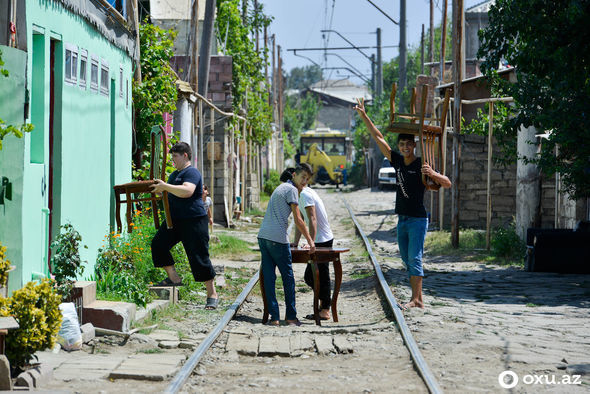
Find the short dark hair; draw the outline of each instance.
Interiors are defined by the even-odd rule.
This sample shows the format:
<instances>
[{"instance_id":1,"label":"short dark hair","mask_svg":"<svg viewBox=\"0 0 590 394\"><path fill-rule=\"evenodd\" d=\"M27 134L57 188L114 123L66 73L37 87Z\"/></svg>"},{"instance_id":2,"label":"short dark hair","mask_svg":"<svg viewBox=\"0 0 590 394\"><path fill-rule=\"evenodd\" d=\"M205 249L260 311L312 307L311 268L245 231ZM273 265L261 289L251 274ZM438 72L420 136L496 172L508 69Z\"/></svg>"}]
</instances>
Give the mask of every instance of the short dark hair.
<instances>
[{"instance_id":1,"label":"short dark hair","mask_svg":"<svg viewBox=\"0 0 590 394\"><path fill-rule=\"evenodd\" d=\"M398 136L397 143L401 142L403 140L407 140L413 142L415 142L415 138L413 134L401 133Z\"/></svg>"},{"instance_id":2,"label":"short dark hair","mask_svg":"<svg viewBox=\"0 0 590 394\"><path fill-rule=\"evenodd\" d=\"M204 191L208 191L208 186L207 185L203 185L203 189Z\"/></svg>"},{"instance_id":3,"label":"short dark hair","mask_svg":"<svg viewBox=\"0 0 590 394\"><path fill-rule=\"evenodd\" d=\"M170 154L174 153L178 153L182 155L185 153L187 154L189 160L191 159L192 155L191 147L185 142L179 142L170 148Z\"/></svg>"},{"instance_id":4,"label":"short dark hair","mask_svg":"<svg viewBox=\"0 0 590 394\"><path fill-rule=\"evenodd\" d=\"M280 176L280 181L283 182L283 183L289 181L287 180L292 180L293 174L295 172L295 168L286 168Z\"/></svg>"},{"instance_id":5,"label":"short dark hair","mask_svg":"<svg viewBox=\"0 0 590 394\"><path fill-rule=\"evenodd\" d=\"M305 171L310 177L313 176L313 172L312 168L309 164L305 163L299 163L295 169L295 173L298 174L302 173L301 172Z\"/></svg>"}]
</instances>

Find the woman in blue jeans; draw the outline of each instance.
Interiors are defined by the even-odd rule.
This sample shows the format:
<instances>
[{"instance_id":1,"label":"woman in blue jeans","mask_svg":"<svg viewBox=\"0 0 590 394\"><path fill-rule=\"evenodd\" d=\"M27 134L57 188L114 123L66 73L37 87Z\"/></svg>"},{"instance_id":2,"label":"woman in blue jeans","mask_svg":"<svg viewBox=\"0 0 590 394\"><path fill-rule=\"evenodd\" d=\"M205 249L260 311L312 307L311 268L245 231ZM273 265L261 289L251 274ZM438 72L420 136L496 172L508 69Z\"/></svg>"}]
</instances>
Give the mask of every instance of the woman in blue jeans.
<instances>
[{"instance_id":1,"label":"woman in blue jeans","mask_svg":"<svg viewBox=\"0 0 590 394\"><path fill-rule=\"evenodd\" d=\"M396 170L398 185L398 191L396 195L396 207L395 211L398 215L397 237L401 257L408 271L412 293L411 300L403 306L404 309L412 307L424 308L422 293L423 272L422 263L423 246L428 224L427 213L423 202L425 187L422 182L421 175L424 174L444 188L451 188L451 181L445 176L435 171L425 162L422 166L420 158L416 157L414 152L416 145L413 134L398 134L398 145L399 153L391 149L381 133L374 125L365 112L364 103L361 98L355 108L383 154L391 163Z\"/></svg>"},{"instance_id":2,"label":"woman in blue jeans","mask_svg":"<svg viewBox=\"0 0 590 394\"><path fill-rule=\"evenodd\" d=\"M278 268L281 274L285 296L286 312L286 322L290 325L300 325L297 315L295 304L295 284L292 266L292 261L288 236L288 217L293 213L295 224L307 240L310 254L315 252L315 245L298 210L299 193L312 176L312 169L308 164L302 163L296 168L291 180L282 183L273 191L262 223L258 235L258 240L261 252L261 270L263 275L265 295L270 315L269 325L279 325L280 316L278 303L275 295L276 268Z\"/></svg>"}]
</instances>

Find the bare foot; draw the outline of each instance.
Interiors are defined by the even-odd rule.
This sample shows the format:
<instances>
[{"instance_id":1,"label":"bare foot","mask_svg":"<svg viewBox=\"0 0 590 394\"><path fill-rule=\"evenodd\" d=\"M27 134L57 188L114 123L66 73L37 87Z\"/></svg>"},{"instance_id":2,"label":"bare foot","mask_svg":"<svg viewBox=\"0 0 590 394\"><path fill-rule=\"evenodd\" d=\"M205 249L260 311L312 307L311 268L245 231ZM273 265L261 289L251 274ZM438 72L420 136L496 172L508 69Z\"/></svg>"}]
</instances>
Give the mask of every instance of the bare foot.
<instances>
[{"instance_id":1,"label":"bare foot","mask_svg":"<svg viewBox=\"0 0 590 394\"><path fill-rule=\"evenodd\" d=\"M287 325L292 326L301 326L301 322L297 319L292 319L294 320L286 320Z\"/></svg>"},{"instance_id":2,"label":"bare foot","mask_svg":"<svg viewBox=\"0 0 590 394\"><path fill-rule=\"evenodd\" d=\"M279 320L274 320L273 321L269 321L265 324L267 325L274 326L279 326Z\"/></svg>"},{"instance_id":3,"label":"bare foot","mask_svg":"<svg viewBox=\"0 0 590 394\"><path fill-rule=\"evenodd\" d=\"M418 301L412 300L404 305L402 309L406 310L410 308L419 308L424 309L424 305L423 303Z\"/></svg>"},{"instance_id":4,"label":"bare foot","mask_svg":"<svg viewBox=\"0 0 590 394\"><path fill-rule=\"evenodd\" d=\"M330 318L330 310L328 309L322 309L319 311L319 315L320 319L325 320L329 320Z\"/></svg>"}]
</instances>

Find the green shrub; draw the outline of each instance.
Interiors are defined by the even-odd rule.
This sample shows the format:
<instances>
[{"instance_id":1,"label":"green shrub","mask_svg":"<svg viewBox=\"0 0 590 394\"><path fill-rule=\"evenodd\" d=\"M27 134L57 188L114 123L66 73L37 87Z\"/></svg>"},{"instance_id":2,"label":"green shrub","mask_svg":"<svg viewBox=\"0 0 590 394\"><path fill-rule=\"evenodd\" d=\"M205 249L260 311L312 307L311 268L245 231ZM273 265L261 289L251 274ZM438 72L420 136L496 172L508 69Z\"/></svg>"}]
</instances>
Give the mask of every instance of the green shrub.
<instances>
[{"instance_id":1,"label":"green shrub","mask_svg":"<svg viewBox=\"0 0 590 394\"><path fill-rule=\"evenodd\" d=\"M3 287L7 285L8 275L8 271L11 266L10 262L6 257L5 253L7 248L0 243L0 287Z\"/></svg>"},{"instance_id":2,"label":"green shrub","mask_svg":"<svg viewBox=\"0 0 590 394\"><path fill-rule=\"evenodd\" d=\"M491 246L493 254L498 258L507 262L512 261L522 263L526 252L526 245L524 241L520 239L516 231L514 222L509 227L496 229L491 240Z\"/></svg>"},{"instance_id":3,"label":"green shrub","mask_svg":"<svg viewBox=\"0 0 590 394\"><path fill-rule=\"evenodd\" d=\"M106 245L99 249L94 274L90 279L97 281L97 291L99 298L104 299L132 302L144 307L152 298L148 290L149 285L166 277L164 271L155 267L152 262L151 249L151 241L156 232L150 207L142 211L136 210L131 225L134 232L121 235L112 232L105 237Z\"/></svg>"},{"instance_id":4,"label":"green shrub","mask_svg":"<svg viewBox=\"0 0 590 394\"><path fill-rule=\"evenodd\" d=\"M269 178L264 182L263 189L266 194L270 196L278 185L281 183L280 180L280 174L275 170L270 170L269 174Z\"/></svg>"},{"instance_id":5,"label":"green shrub","mask_svg":"<svg viewBox=\"0 0 590 394\"><path fill-rule=\"evenodd\" d=\"M57 292L65 299L69 296L74 282L78 275L82 274L84 270L83 264L86 262L81 260L79 252L79 245L82 239L80 235L69 222L60 227L61 232L51 244L53 253L50 261L57 288ZM84 244L83 248L88 248Z\"/></svg>"},{"instance_id":6,"label":"green shrub","mask_svg":"<svg viewBox=\"0 0 590 394\"><path fill-rule=\"evenodd\" d=\"M57 335L61 326L62 317L59 307L61 300L60 294L56 293L52 282L44 279L39 285L29 281L22 289L14 291L11 298L0 298L0 316L13 316L19 324L19 328L8 332L6 339L6 355L13 367L21 367L30 362L34 356L35 352L53 347L57 339Z\"/></svg>"}]
</instances>

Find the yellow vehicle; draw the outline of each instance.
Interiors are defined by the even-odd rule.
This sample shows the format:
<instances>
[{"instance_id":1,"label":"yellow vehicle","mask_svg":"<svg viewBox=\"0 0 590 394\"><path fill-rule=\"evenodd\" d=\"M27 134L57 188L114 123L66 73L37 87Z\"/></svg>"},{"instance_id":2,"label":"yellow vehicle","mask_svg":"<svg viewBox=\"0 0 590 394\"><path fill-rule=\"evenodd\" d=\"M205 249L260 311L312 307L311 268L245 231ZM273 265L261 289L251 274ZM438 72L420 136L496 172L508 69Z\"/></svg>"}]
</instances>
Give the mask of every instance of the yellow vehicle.
<instances>
[{"instance_id":1,"label":"yellow vehicle","mask_svg":"<svg viewBox=\"0 0 590 394\"><path fill-rule=\"evenodd\" d=\"M296 158L298 163L306 163L312 166L315 175L309 184L318 183L322 185L327 184L334 184L337 186L340 184L346 184L346 178L347 138L345 132L334 130L317 128L316 130L309 130L301 134L300 141L300 149Z\"/></svg>"}]
</instances>

